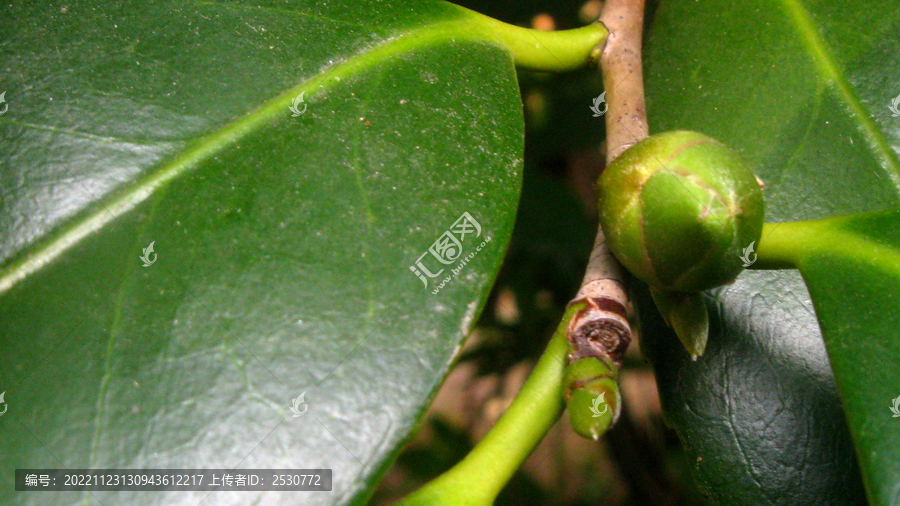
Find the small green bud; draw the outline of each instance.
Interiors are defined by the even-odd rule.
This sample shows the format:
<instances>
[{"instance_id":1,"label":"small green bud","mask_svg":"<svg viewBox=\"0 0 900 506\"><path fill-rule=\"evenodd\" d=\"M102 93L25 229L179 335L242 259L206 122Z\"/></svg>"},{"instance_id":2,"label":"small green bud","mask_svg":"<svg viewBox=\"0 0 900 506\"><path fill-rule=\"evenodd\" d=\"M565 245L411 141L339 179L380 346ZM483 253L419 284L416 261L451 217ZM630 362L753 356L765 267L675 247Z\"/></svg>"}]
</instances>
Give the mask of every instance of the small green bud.
<instances>
[{"instance_id":1,"label":"small green bud","mask_svg":"<svg viewBox=\"0 0 900 506\"><path fill-rule=\"evenodd\" d=\"M633 275L662 291L695 292L730 283L743 270L742 250L760 239L764 216L764 204L760 185L753 173L734 151L710 137L695 132L673 131L652 136L636 144L624 152L605 169L597 183L601 225L613 254Z\"/></svg>"},{"instance_id":2,"label":"small green bud","mask_svg":"<svg viewBox=\"0 0 900 506\"><path fill-rule=\"evenodd\" d=\"M617 382L618 376L618 369L612 361L603 357L584 357L571 362L566 368L564 380L566 386L565 395L571 424L576 433L586 438L597 440L618 419L621 409L621 396Z\"/></svg>"}]
</instances>

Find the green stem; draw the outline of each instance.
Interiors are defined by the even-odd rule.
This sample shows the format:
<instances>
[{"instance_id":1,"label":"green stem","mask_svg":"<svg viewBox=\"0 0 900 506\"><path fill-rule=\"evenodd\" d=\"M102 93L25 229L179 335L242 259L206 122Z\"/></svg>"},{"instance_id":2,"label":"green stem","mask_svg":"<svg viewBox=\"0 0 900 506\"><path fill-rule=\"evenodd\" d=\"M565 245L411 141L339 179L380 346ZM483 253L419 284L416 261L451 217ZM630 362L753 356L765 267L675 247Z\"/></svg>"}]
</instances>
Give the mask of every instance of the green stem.
<instances>
[{"instance_id":1,"label":"green stem","mask_svg":"<svg viewBox=\"0 0 900 506\"><path fill-rule=\"evenodd\" d=\"M758 260L750 267L756 269L777 269L802 268L804 263L813 258L829 256L856 260L879 266L889 272L900 272L897 263L897 252L889 246L853 230L851 222L871 213L864 213L817 220L764 224L758 252Z\"/></svg>"},{"instance_id":2,"label":"green stem","mask_svg":"<svg viewBox=\"0 0 900 506\"><path fill-rule=\"evenodd\" d=\"M497 495L559 417L564 407L562 396L563 382L568 344L566 337L566 330L573 315L585 305L576 304L568 308L547 347L519 393L491 430L461 462L399 503L400 506L487 506L492 504Z\"/></svg>"},{"instance_id":3,"label":"green stem","mask_svg":"<svg viewBox=\"0 0 900 506\"><path fill-rule=\"evenodd\" d=\"M805 248L810 248L810 225L816 222L805 221L798 222L764 223L761 238L757 253L758 257L756 262L751 265L749 269L795 269Z\"/></svg>"},{"instance_id":4,"label":"green stem","mask_svg":"<svg viewBox=\"0 0 900 506\"><path fill-rule=\"evenodd\" d=\"M459 8L464 11L466 19L457 26L452 27L455 36L481 40L489 40L502 46L511 52L517 67L533 70L556 72L574 70L585 66L591 58L592 51L606 40L608 32L605 26L599 22L575 29L556 31L543 31L524 28L508 24L464 8Z\"/></svg>"}]
</instances>

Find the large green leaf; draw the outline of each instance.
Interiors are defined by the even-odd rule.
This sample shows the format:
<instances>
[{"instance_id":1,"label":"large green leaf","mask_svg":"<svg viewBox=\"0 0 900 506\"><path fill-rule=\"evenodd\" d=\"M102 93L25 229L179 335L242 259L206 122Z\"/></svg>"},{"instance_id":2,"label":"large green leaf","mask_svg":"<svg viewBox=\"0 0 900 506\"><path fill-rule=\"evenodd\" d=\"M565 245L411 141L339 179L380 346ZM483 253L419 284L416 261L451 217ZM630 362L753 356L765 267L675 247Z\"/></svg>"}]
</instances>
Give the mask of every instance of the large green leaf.
<instances>
[{"instance_id":1,"label":"large green leaf","mask_svg":"<svg viewBox=\"0 0 900 506\"><path fill-rule=\"evenodd\" d=\"M807 222L767 224L766 242L761 244L760 253L770 262L796 264L808 286L820 323L850 425L864 477L874 504L895 505L900 495L900 448L896 443L900 436L900 377L897 373L897 362L890 357L900 357L900 340L896 337L900 322L900 209L881 212L865 213Z\"/></svg>"},{"instance_id":2,"label":"large green leaf","mask_svg":"<svg viewBox=\"0 0 900 506\"><path fill-rule=\"evenodd\" d=\"M710 2L664 2L654 17L646 55L648 108L651 130L695 129L737 148L766 182L767 221L809 219L897 207L900 202L900 119L892 117L888 105L900 91L900 14L894 1L782 1ZM895 471L882 469L865 453L897 443L859 435L867 430L860 421L890 417L888 396L872 404L865 385L895 385L897 381L842 366L865 347L846 347L847 340L829 340L827 353L807 288L797 271L745 272L734 284L710 294L711 333L706 354L693 363L648 305L644 304L644 349L654 365L667 417L686 444L702 487L720 504L864 504L866 500L849 433L862 445L859 452L873 504L888 504L898 485ZM818 314L823 321L865 313L884 323L898 305L886 297L843 297L842 314ZM884 371L900 360L896 347L886 347L855 362ZM819 273L829 287L844 286L848 296L855 276L848 270ZM869 278L859 291L879 290ZM817 311L832 311L816 302Z\"/></svg>"},{"instance_id":3,"label":"large green leaf","mask_svg":"<svg viewBox=\"0 0 900 506\"><path fill-rule=\"evenodd\" d=\"M430 399L484 301L511 233L521 177L523 122L512 58L506 50L442 28L471 14L443 2L144 2L20 3L7 6L0 18L0 66L9 109L0 119L3 196L0 211L0 386L9 410L0 420L0 474L9 477L15 468L333 468L332 492L212 494L203 504L343 504L362 501ZM2 504L198 504L207 493L15 493L7 478L0 486ZM465 212L480 225L480 236L465 235L453 265L442 265L427 251ZM424 284L410 269L424 252L426 268L444 273ZM296 418L287 408L304 391L308 411ZM157 260L146 268L138 258L152 241ZM288 106L303 91L305 112L293 118ZM449 270L474 253L457 276ZM453 278L435 295L436 279Z\"/></svg>"}]
</instances>

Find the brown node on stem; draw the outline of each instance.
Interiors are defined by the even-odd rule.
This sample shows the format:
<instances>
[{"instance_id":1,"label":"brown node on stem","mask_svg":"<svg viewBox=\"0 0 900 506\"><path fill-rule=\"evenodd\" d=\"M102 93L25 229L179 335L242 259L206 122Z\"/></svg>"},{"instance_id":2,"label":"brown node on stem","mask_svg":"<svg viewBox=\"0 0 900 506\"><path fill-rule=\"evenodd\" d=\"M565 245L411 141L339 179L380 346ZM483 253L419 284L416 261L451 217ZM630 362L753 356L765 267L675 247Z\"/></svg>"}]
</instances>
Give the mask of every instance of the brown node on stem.
<instances>
[{"instance_id":1,"label":"brown node on stem","mask_svg":"<svg viewBox=\"0 0 900 506\"><path fill-rule=\"evenodd\" d=\"M626 315L626 308L619 302L610 298L587 297L571 302L575 304L581 302L587 303L585 308L577 312L570 322L567 334L570 344L569 362L588 357L605 357L612 361L617 367L621 367L624 355L631 340L631 334Z\"/></svg>"}]
</instances>

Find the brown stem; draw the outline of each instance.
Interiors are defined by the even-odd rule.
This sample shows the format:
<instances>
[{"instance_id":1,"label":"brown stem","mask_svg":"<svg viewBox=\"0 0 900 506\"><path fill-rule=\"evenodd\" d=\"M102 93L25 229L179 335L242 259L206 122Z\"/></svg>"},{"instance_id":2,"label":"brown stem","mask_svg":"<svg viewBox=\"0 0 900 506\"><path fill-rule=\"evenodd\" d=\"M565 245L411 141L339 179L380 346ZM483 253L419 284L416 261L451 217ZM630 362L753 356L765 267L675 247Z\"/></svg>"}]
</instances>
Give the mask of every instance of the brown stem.
<instances>
[{"instance_id":1,"label":"brown stem","mask_svg":"<svg viewBox=\"0 0 900 506\"><path fill-rule=\"evenodd\" d=\"M643 86L641 51L644 10L644 0L606 0L600 20L609 29L609 35L598 55L608 104L606 115L607 165L629 147L648 135ZM575 314L567 330L570 361L589 356L606 357L621 367L622 356L631 340L632 333L627 317L631 307L625 289L625 271L609 251L602 229L598 228L594 246L581 288L569 305L584 303L586 307Z\"/></svg>"},{"instance_id":2,"label":"brown stem","mask_svg":"<svg viewBox=\"0 0 900 506\"><path fill-rule=\"evenodd\" d=\"M644 0L606 0L600 20L610 32L600 58L600 64L609 107L606 116L607 166L627 148L648 136L648 128L644 93L641 50L644 13Z\"/></svg>"}]
</instances>

